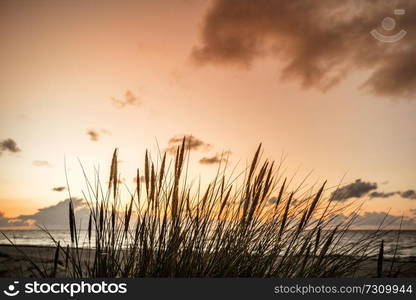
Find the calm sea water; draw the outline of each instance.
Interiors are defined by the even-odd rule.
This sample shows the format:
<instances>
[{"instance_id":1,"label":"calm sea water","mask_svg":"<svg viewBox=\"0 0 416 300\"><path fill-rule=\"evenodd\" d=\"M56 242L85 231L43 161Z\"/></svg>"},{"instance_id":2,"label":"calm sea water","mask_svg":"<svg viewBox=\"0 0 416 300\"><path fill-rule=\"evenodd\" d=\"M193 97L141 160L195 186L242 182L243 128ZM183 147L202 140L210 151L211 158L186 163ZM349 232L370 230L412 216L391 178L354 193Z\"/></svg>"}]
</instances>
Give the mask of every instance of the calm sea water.
<instances>
[{"instance_id":1,"label":"calm sea water","mask_svg":"<svg viewBox=\"0 0 416 300\"><path fill-rule=\"evenodd\" d=\"M16 245L31 245L50 246L54 244L50 237L40 230L2 230ZM403 257L416 257L416 230L408 230L400 232L400 247L396 255ZM398 231L384 231L378 240L384 240L386 256L391 256L391 254L395 248L398 235ZM346 232L340 244L347 243L357 240L370 233L370 231L354 230ZM63 245L70 244L70 236L67 230L50 230L52 236ZM84 246L88 246L86 231L81 231L79 239ZM6 245L10 244L4 236L0 234L0 244Z\"/></svg>"}]
</instances>

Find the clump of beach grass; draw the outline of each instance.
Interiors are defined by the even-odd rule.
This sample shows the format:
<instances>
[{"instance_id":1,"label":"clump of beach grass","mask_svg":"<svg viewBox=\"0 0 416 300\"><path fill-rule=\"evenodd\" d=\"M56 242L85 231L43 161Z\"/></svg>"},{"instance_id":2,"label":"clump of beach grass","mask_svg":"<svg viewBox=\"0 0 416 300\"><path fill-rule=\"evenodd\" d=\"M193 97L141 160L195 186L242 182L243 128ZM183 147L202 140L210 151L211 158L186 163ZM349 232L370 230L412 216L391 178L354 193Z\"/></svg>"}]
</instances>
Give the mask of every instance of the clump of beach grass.
<instances>
[{"instance_id":1,"label":"clump of beach grass","mask_svg":"<svg viewBox=\"0 0 416 300\"><path fill-rule=\"evenodd\" d=\"M60 256L65 262L65 276L74 278L87 277L353 277L361 264L376 250L377 231L349 243L340 243L345 234L354 222L356 213L351 213L349 218L336 223L336 215L353 208L343 203L332 201L326 197L326 181L316 188L303 191L298 187L291 188L290 180L280 174L280 165L261 157L261 144L257 149L251 162L242 175L240 182L219 171L203 191L200 186L196 191L188 181L187 164L190 150L184 138L182 143L177 149L173 161L169 163L165 153L155 164L146 150L143 172L137 169L135 190L130 192L128 201L122 198L117 162L118 158L117 149L113 155L108 184L105 188L97 177L93 184L86 175L87 190L84 196L90 211L87 233L87 241L80 241L76 212L72 202L69 206L69 229L72 243L65 248L50 235L57 245L55 260ZM39 274L43 276L56 276L56 262L51 274Z\"/></svg>"}]
</instances>

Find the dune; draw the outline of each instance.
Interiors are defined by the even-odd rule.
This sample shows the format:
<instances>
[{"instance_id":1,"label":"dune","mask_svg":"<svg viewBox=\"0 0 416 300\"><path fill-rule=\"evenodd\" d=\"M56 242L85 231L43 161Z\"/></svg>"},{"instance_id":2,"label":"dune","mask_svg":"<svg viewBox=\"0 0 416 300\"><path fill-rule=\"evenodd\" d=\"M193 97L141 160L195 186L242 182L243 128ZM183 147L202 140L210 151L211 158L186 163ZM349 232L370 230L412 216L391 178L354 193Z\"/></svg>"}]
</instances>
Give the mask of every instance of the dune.
<instances>
[{"instance_id":1,"label":"dune","mask_svg":"<svg viewBox=\"0 0 416 300\"><path fill-rule=\"evenodd\" d=\"M36 263L40 267L48 272L52 272L54 264L55 247L39 246L18 246L18 249L10 245L0 245L0 277L27 278L33 278L39 276L35 268L29 259ZM394 262L392 275L396 277L407 278L416 277L416 257L410 257L406 258L401 258ZM353 277L369 278L375 277L377 263L377 259L370 259L360 265L359 270ZM65 277L65 257L59 257L58 262L56 277ZM383 274L389 274L391 263L391 259L385 259L383 266ZM82 259L87 260L89 256L93 257L93 249L83 249Z\"/></svg>"}]
</instances>

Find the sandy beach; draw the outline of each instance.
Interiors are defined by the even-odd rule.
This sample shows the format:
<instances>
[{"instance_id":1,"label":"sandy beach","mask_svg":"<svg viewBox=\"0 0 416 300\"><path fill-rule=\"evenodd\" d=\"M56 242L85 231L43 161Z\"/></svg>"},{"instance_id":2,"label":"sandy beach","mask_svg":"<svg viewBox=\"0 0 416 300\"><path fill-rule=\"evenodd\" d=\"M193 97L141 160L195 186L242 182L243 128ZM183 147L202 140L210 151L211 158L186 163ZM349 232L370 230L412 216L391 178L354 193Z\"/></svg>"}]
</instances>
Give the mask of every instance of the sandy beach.
<instances>
[{"instance_id":1,"label":"sandy beach","mask_svg":"<svg viewBox=\"0 0 416 300\"><path fill-rule=\"evenodd\" d=\"M41 246L19 246L19 250L10 245L0 245L0 277L10 277L29 278L38 276L35 268L28 259L29 258L41 267L42 271L51 272L53 268L55 251L57 248ZM416 277L416 257L401 258L396 261L393 266L393 270L392 274L396 277ZM375 259L371 259L361 265L356 277L375 277L377 262ZM62 253L58 261L56 277L64 277L65 273L65 259ZM383 266L383 273L388 275L391 267L392 259L385 259ZM83 249L83 259L87 259L88 255L92 255L92 250Z\"/></svg>"},{"instance_id":2,"label":"sandy beach","mask_svg":"<svg viewBox=\"0 0 416 300\"><path fill-rule=\"evenodd\" d=\"M53 271L54 259L56 248L45 246L18 246L18 250L16 247L9 245L0 245L0 277L11 277L28 278L39 277L35 267L30 261L31 260L40 267L42 271L49 274ZM65 258L63 253L61 252L58 261L56 277L65 277ZM91 250L83 249L83 254L87 256L92 253Z\"/></svg>"}]
</instances>

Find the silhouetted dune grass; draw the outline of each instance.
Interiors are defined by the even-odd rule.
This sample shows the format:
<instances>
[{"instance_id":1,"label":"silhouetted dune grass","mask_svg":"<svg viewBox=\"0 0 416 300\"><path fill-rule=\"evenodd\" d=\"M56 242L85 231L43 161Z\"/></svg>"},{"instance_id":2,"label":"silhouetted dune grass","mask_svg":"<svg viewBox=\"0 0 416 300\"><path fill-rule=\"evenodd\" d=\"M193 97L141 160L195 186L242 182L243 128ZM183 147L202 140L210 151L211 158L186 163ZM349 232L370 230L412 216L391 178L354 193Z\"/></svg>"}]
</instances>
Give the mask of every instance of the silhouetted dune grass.
<instances>
[{"instance_id":1,"label":"silhouetted dune grass","mask_svg":"<svg viewBox=\"0 0 416 300\"><path fill-rule=\"evenodd\" d=\"M315 190L301 193L298 188L293 189L272 161L261 159L261 144L239 182L219 172L202 192L201 187L195 191L188 182L186 164L189 153L185 138L178 148L171 164L164 155L157 164L152 161L147 151L145 155L144 171L138 170L136 188L128 200L121 198L116 149L113 155L108 186L104 188L97 177L93 183L85 176L87 187L84 195L90 210L88 225L88 243L92 249L84 249L85 243L79 240L76 211L71 203L68 210L71 245L63 247L56 241L55 263L52 270L45 271L40 267L35 268L40 276L57 276L57 261L62 261L63 276L79 278L84 277L353 277L360 265L376 252L378 232L369 233L358 240L340 244L343 236L353 223L355 214L339 223L335 223L336 215L352 209L344 203L336 202L326 198L325 182Z\"/></svg>"}]
</instances>

